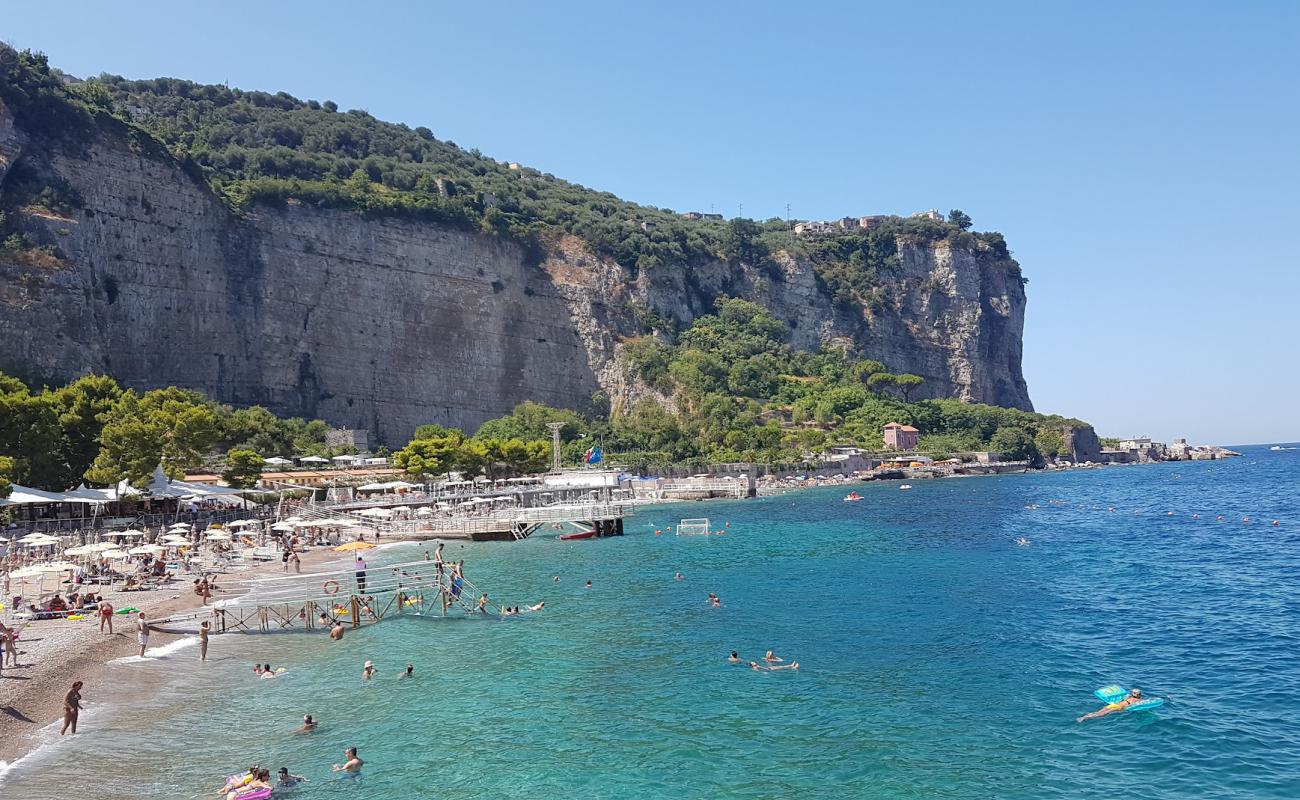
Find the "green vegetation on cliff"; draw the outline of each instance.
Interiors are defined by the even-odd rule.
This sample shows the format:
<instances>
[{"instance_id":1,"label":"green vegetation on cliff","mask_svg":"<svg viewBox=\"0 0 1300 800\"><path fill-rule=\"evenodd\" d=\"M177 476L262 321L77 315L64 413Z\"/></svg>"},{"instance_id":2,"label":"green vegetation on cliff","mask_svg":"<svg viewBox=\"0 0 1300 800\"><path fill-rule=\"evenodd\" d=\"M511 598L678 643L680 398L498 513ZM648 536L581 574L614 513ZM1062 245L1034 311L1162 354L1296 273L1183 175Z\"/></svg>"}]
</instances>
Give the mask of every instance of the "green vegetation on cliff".
<instances>
[{"instance_id":1,"label":"green vegetation on cliff","mask_svg":"<svg viewBox=\"0 0 1300 800\"><path fill-rule=\"evenodd\" d=\"M898 240L951 241L967 248L989 248L1019 274L999 234L969 234L970 218L958 211L951 221L887 218L875 229L807 240L792 235L788 221L689 219L670 210L635 204L527 167L501 162L437 137L429 128L382 122L363 110L342 111L332 102L303 101L285 93L249 91L168 78L134 81L111 75L65 84L41 55L0 47L0 96L25 130L47 137L81 142L98 129L126 138L138 149L166 150L237 209L251 204L289 202L440 222L509 236L529 245L558 232L572 233L633 272L668 263L694 264L717 259L762 265L779 251L807 257L838 301L870 306L880 301L879 276L896 265Z\"/></svg>"}]
</instances>

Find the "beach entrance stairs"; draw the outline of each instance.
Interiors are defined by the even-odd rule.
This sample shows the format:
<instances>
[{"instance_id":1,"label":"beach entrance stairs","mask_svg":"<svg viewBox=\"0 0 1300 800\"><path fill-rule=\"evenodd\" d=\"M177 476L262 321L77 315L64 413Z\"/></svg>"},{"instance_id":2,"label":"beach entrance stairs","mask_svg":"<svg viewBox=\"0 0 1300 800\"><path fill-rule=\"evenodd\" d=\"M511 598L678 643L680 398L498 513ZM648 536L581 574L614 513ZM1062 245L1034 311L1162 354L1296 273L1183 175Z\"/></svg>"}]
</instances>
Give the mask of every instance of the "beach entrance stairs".
<instances>
[{"instance_id":1,"label":"beach entrance stairs","mask_svg":"<svg viewBox=\"0 0 1300 800\"><path fill-rule=\"evenodd\" d=\"M373 567L361 572L353 569L257 578L221 584L223 593L236 595L231 599L218 601L211 607L153 622L161 630L179 633L196 631L200 621L208 620L213 633L237 632L258 633L299 630L308 631L331 627L337 621L354 628L402 615L440 617L500 614L502 607L490 601L478 606L486 593L465 578L454 578L450 563L439 570L431 560Z\"/></svg>"}]
</instances>

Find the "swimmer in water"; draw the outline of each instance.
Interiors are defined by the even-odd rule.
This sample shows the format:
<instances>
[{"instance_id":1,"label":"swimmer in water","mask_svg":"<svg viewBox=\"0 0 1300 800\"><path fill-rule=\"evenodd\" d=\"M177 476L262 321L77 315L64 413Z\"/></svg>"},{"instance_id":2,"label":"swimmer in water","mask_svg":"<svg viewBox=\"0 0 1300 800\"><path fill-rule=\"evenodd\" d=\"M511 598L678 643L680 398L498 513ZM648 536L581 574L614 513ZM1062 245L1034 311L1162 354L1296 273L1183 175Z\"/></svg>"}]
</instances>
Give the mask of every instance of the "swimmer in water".
<instances>
[{"instance_id":1,"label":"swimmer in water","mask_svg":"<svg viewBox=\"0 0 1300 800\"><path fill-rule=\"evenodd\" d=\"M545 601L541 601L536 604L529 606L527 610L531 612L537 612L543 610L545 606Z\"/></svg>"},{"instance_id":2,"label":"swimmer in water","mask_svg":"<svg viewBox=\"0 0 1300 800\"><path fill-rule=\"evenodd\" d=\"M271 665L265 663L260 677L263 679L267 679L276 677L277 673L271 669Z\"/></svg>"},{"instance_id":3,"label":"swimmer in water","mask_svg":"<svg viewBox=\"0 0 1300 800\"><path fill-rule=\"evenodd\" d=\"M407 664L405 671L398 676L399 680L413 677L413 664Z\"/></svg>"},{"instance_id":4,"label":"swimmer in water","mask_svg":"<svg viewBox=\"0 0 1300 800\"><path fill-rule=\"evenodd\" d=\"M683 574L679 571L675 573L675 580L682 581L684 578Z\"/></svg>"},{"instance_id":5,"label":"swimmer in water","mask_svg":"<svg viewBox=\"0 0 1300 800\"><path fill-rule=\"evenodd\" d=\"M794 670L799 670L799 664L797 661L787 665L775 665L777 666L761 665L752 661L748 663L752 670L761 671Z\"/></svg>"},{"instance_id":6,"label":"swimmer in water","mask_svg":"<svg viewBox=\"0 0 1300 800\"><path fill-rule=\"evenodd\" d=\"M1029 546L1030 542L1027 538L1023 537L1016 538L1016 544L1019 546Z\"/></svg>"},{"instance_id":7,"label":"swimmer in water","mask_svg":"<svg viewBox=\"0 0 1300 800\"><path fill-rule=\"evenodd\" d=\"M561 579L559 575L556 575L553 579L555 583L559 583Z\"/></svg>"},{"instance_id":8,"label":"swimmer in water","mask_svg":"<svg viewBox=\"0 0 1300 800\"><path fill-rule=\"evenodd\" d=\"M350 747L345 752L347 760L343 765L334 764L331 771L355 774L359 773L364 763L364 761L358 757L356 747Z\"/></svg>"},{"instance_id":9,"label":"swimmer in water","mask_svg":"<svg viewBox=\"0 0 1300 800\"><path fill-rule=\"evenodd\" d=\"M312 715L309 714L304 716L303 725L294 732L297 733L310 733L315 731L317 727L317 722L314 720Z\"/></svg>"},{"instance_id":10,"label":"swimmer in water","mask_svg":"<svg viewBox=\"0 0 1300 800\"><path fill-rule=\"evenodd\" d=\"M778 663L785 662L783 658L776 656L772 650L768 650L763 658L764 661L770 663Z\"/></svg>"},{"instance_id":11,"label":"swimmer in water","mask_svg":"<svg viewBox=\"0 0 1300 800\"><path fill-rule=\"evenodd\" d=\"M733 664L737 664L742 663L742 659L738 655L738 651L732 651L728 659L729 663Z\"/></svg>"},{"instance_id":12,"label":"swimmer in water","mask_svg":"<svg viewBox=\"0 0 1300 800\"><path fill-rule=\"evenodd\" d=\"M310 782L304 777L290 774L286 767L281 767L278 772L276 788L286 789L295 787L301 784Z\"/></svg>"},{"instance_id":13,"label":"swimmer in water","mask_svg":"<svg viewBox=\"0 0 1300 800\"><path fill-rule=\"evenodd\" d=\"M588 580L586 583L586 587L584 588L591 589L592 587L592 581Z\"/></svg>"},{"instance_id":14,"label":"swimmer in water","mask_svg":"<svg viewBox=\"0 0 1300 800\"><path fill-rule=\"evenodd\" d=\"M330 631L329 637L333 640L338 641L342 639L344 634L344 627L342 622L336 621L333 628Z\"/></svg>"},{"instance_id":15,"label":"swimmer in water","mask_svg":"<svg viewBox=\"0 0 1300 800\"><path fill-rule=\"evenodd\" d=\"M1134 688L1129 691L1128 696L1116 702L1108 704L1099 710L1089 713L1077 718L1076 722L1080 723L1087 720L1104 716L1115 712L1124 710L1138 703L1143 702L1143 698L1140 689Z\"/></svg>"},{"instance_id":16,"label":"swimmer in water","mask_svg":"<svg viewBox=\"0 0 1300 800\"><path fill-rule=\"evenodd\" d=\"M363 672L363 680L371 680L377 671L374 666L373 661L367 660L364 665Z\"/></svg>"}]
</instances>

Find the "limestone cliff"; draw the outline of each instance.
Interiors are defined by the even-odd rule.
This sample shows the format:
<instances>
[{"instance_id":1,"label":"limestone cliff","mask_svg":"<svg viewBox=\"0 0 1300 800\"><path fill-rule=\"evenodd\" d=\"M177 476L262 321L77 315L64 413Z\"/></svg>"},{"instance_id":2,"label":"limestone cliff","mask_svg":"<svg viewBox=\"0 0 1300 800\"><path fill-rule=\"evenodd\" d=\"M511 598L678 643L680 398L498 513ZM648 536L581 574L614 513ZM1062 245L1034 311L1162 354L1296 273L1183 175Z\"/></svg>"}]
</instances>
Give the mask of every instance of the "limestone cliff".
<instances>
[{"instance_id":1,"label":"limestone cliff","mask_svg":"<svg viewBox=\"0 0 1300 800\"><path fill-rule=\"evenodd\" d=\"M419 423L434 422L471 428L527 399L585 410L598 392L617 404L647 392L617 361L621 341L645 333L647 311L685 326L723 294L753 299L790 324L799 347L841 339L893 369L925 377L921 394L1031 408L1020 366L1024 295L1020 280L981 245L900 243L900 269L886 279L883 304L866 310L835 303L808 263L781 253L764 269L728 263L667 264L634 275L571 236L552 238L541 257L505 238L432 223L378 219L296 205L234 213L204 184L164 154L109 134L66 149L18 130L6 108L0 107L0 203L32 245L51 248L55 257L38 260L0 251L0 369L50 381L99 370L139 389L172 384L199 388L224 403L265 405L280 413L321 417L335 424L366 428L390 444L401 444ZM77 203L58 211L29 202L15 185L13 165L44 182L61 186Z\"/></svg>"}]
</instances>

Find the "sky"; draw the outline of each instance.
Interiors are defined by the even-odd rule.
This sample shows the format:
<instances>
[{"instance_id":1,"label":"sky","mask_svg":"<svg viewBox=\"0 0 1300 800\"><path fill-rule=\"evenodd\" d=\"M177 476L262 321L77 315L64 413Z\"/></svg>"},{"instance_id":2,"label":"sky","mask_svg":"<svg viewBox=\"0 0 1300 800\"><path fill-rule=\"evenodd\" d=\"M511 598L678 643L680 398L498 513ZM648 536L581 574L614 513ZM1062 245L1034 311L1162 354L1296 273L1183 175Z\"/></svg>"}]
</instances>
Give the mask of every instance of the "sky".
<instances>
[{"instance_id":1,"label":"sky","mask_svg":"<svg viewBox=\"0 0 1300 800\"><path fill-rule=\"evenodd\" d=\"M1300 236L1300 46L1300 2L1043 2L806 3L415 2L104 3L67 0L56 16L40 3L13 4L5 13L0 37L14 46L45 51L54 65L79 77L107 72L134 78L176 77L336 102L391 121L428 126L441 138L654 206L748 216L810 218L962 208L978 229L1002 231L1029 280L1023 367L1036 409L1089 420L1102 434L1225 444L1300 440Z\"/></svg>"}]
</instances>

